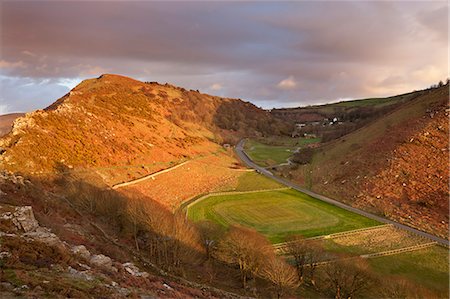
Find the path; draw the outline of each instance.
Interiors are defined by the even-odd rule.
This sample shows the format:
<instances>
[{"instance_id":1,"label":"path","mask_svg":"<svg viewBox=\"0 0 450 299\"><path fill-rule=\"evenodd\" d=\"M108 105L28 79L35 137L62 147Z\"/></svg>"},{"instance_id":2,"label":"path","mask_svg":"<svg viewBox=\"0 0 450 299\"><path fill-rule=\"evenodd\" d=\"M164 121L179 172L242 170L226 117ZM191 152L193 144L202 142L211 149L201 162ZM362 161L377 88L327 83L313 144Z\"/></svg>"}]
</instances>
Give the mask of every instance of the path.
<instances>
[{"instance_id":1,"label":"path","mask_svg":"<svg viewBox=\"0 0 450 299\"><path fill-rule=\"evenodd\" d=\"M138 183L155 177L159 175L173 170L186 164L190 162L191 161L186 161L172 167L165 169L137 179L122 183L116 184L112 186L112 189L117 189L123 187L124 187Z\"/></svg>"}]
</instances>

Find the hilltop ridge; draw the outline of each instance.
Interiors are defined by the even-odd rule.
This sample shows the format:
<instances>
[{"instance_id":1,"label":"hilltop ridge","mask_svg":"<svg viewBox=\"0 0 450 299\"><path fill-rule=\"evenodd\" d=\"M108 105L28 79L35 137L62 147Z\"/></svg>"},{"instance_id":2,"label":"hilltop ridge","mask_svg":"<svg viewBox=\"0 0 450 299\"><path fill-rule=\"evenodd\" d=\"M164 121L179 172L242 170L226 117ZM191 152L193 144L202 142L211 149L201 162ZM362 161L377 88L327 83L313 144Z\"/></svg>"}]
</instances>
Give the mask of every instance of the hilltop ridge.
<instances>
[{"instance_id":1,"label":"hilltop ridge","mask_svg":"<svg viewBox=\"0 0 450 299\"><path fill-rule=\"evenodd\" d=\"M147 172L164 168L161 164L176 163L181 160L211 153L217 151L222 143L232 143L245 136L279 133L284 130L288 131L282 121L274 119L269 113L247 102L236 99L222 98L166 84L146 83L118 75L106 74L97 78L84 80L67 94L45 109L36 111L15 120L12 131L0 140L0 147L4 148L0 160L0 166L8 170L35 173L43 173L52 172L58 165L63 164L70 168L83 168L140 165L145 165Z\"/></svg>"}]
</instances>

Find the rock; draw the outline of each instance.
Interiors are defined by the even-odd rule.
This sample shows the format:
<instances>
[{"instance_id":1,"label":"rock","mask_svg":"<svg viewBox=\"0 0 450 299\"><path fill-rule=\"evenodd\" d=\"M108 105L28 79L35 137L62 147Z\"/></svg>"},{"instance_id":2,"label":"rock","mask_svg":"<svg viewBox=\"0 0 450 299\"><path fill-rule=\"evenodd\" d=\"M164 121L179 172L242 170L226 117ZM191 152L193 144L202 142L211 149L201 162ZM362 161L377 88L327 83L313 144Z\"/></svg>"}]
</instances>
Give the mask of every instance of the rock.
<instances>
[{"instance_id":1,"label":"rock","mask_svg":"<svg viewBox=\"0 0 450 299\"><path fill-rule=\"evenodd\" d=\"M23 236L38 241L42 242L50 246L62 245L62 243L60 239L53 233L47 228L42 227L38 227L35 231L29 232L24 234Z\"/></svg>"},{"instance_id":2,"label":"rock","mask_svg":"<svg viewBox=\"0 0 450 299\"><path fill-rule=\"evenodd\" d=\"M90 259L90 263L98 267L99 267L112 271L113 269L112 262L111 258L106 256L102 254L98 255L93 255Z\"/></svg>"},{"instance_id":3,"label":"rock","mask_svg":"<svg viewBox=\"0 0 450 299\"><path fill-rule=\"evenodd\" d=\"M92 268L88 266L88 265L80 263L78 263L78 267L79 266L84 269L86 270L90 270Z\"/></svg>"},{"instance_id":4,"label":"rock","mask_svg":"<svg viewBox=\"0 0 450 299\"><path fill-rule=\"evenodd\" d=\"M150 275L146 272L140 272L140 269L132 263L130 262L126 263L125 263L121 266L123 266L127 272L133 276L138 277L143 277L145 278L149 276Z\"/></svg>"},{"instance_id":5,"label":"rock","mask_svg":"<svg viewBox=\"0 0 450 299\"><path fill-rule=\"evenodd\" d=\"M0 259L9 258L11 255L11 253L7 251L3 251L1 252L0 253Z\"/></svg>"},{"instance_id":6,"label":"rock","mask_svg":"<svg viewBox=\"0 0 450 299\"><path fill-rule=\"evenodd\" d=\"M40 226L34 216L33 211L31 206L24 206L22 207L15 207L13 211L4 212L0 215L0 219L10 220L17 230L25 232L30 232L34 230Z\"/></svg>"},{"instance_id":7,"label":"rock","mask_svg":"<svg viewBox=\"0 0 450 299\"><path fill-rule=\"evenodd\" d=\"M78 245L80 246L75 246L71 248L71 250L73 253L78 255L87 260L89 260L91 256L91 254L86 248L84 245Z\"/></svg>"},{"instance_id":8,"label":"rock","mask_svg":"<svg viewBox=\"0 0 450 299\"><path fill-rule=\"evenodd\" d=\"M69 266L68 269L69 275L75 278L81 279L89 281L93 280L92 274L91 276L87 271L79 271Z\"/></svg>"}]
</instances>

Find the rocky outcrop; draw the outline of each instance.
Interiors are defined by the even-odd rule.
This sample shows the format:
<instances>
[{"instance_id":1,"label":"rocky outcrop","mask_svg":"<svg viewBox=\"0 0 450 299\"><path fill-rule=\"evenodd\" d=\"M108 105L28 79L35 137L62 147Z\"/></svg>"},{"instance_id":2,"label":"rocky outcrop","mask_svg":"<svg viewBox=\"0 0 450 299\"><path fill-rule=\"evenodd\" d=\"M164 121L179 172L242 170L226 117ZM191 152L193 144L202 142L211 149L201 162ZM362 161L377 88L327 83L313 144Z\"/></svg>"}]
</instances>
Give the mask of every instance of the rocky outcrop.
<instances>
[{"instance_id":1,"label":"rocky outcrop","mask_svg":"<svg viewBox=\"0 0 450 299\"><path fill-rule=\"evenodd\" d=\"M22 237L28 240L40 241L50 246L56 246L60 245L63 246L63 242L53 233L47 228L41 227L35 217L31 206L25 206L17 207L6 205L0 205L0 221L1 225L0 234Z\"/></svg>"},{"instance_id":2,"label":"rocky outcrop","mask_svg":"<svg viewBox=\"0 0 450 299\"><path fill-rule=\"evenodd\" d=\"M34 216L33 211L31 206L16 207L6 206L0 206L0 218L5 226L9 224L9 228L14 231L25 233L31 232L36 230L40 226Z\"/></svg>"}]
</instances>

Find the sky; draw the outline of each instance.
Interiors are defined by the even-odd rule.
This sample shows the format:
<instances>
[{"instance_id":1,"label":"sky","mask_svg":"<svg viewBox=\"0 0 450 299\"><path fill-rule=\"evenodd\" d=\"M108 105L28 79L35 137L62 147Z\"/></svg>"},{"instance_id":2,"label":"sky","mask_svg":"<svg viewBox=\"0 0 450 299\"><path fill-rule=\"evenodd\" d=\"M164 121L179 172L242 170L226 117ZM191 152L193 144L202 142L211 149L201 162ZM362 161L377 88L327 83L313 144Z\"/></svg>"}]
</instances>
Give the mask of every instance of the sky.
<instances>
[{"instance_id":1,"label":"sky","mask_svg":"<svg viewBox=\"0 0 450 299\"><path fill-rule=\"evenodd\" d=\"M167 82L182 87L220 96L245 99L263 108L293 107L351 99L389 96L425 88L448 77L449 42L447 1L296 1L292 2L190 1L96 1L0 1L1 30L0 49L0 113L25 112L44 108L62 96L84 79L97 77L104 73L120 74L145 81Z\"/></svg>"}]
</instances>

